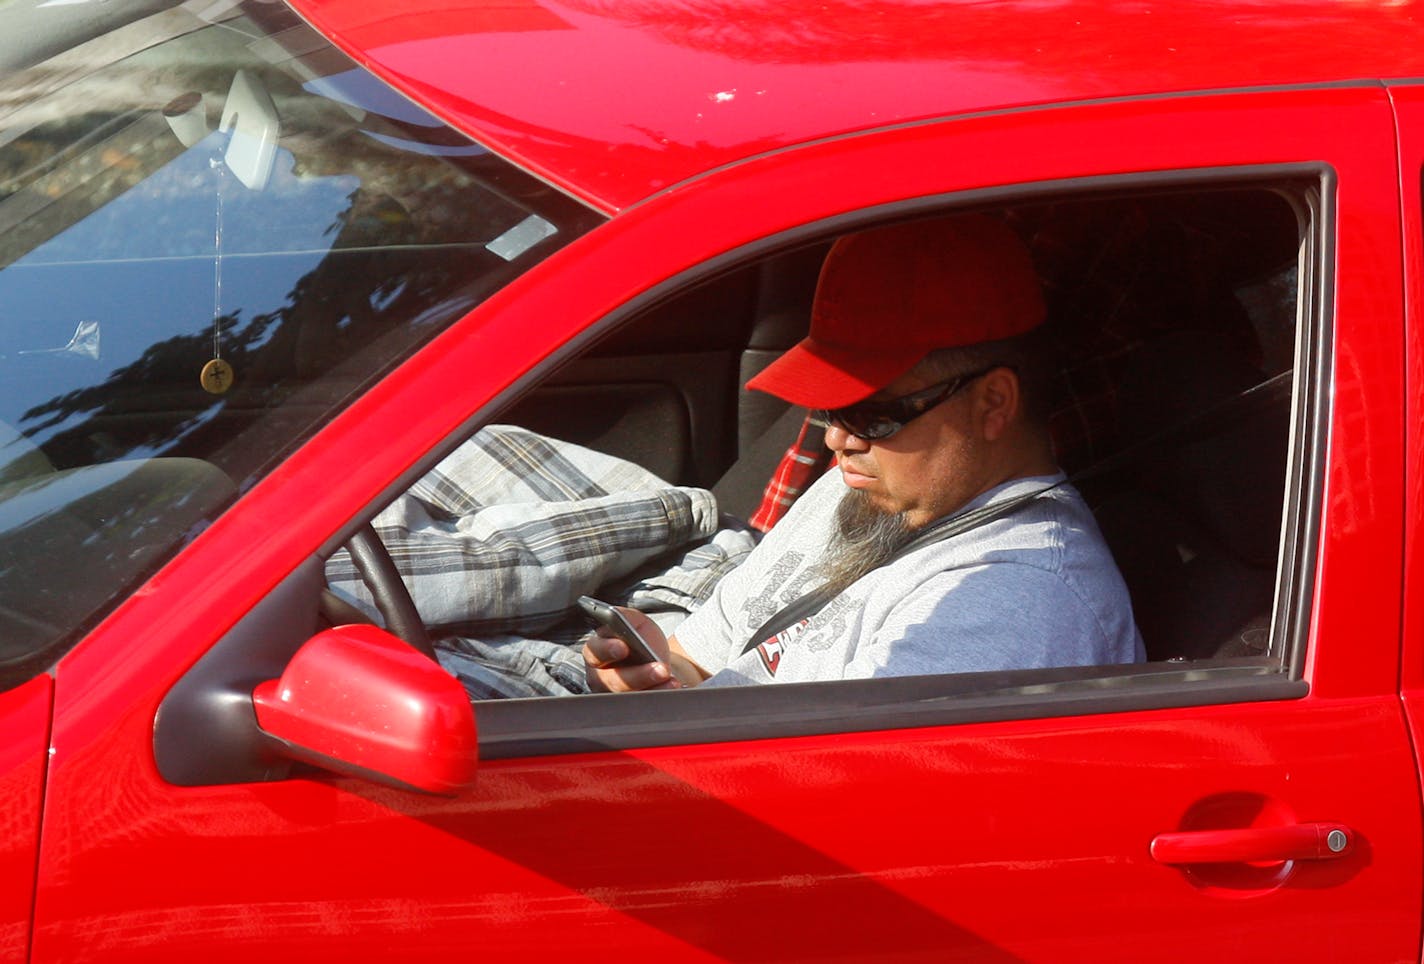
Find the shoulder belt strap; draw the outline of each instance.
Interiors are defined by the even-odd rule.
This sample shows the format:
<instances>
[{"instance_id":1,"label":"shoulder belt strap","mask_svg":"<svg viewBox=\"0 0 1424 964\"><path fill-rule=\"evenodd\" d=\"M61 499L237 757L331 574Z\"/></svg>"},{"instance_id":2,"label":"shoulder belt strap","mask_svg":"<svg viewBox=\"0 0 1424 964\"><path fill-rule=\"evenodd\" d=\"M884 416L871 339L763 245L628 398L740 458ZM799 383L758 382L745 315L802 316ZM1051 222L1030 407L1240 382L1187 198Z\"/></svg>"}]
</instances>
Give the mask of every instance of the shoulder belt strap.
<instances>
[{"instance_id":1,"label":"shoulder belt strap","mask_svg":"<svg viewBox=\"0 0 1424 964\"><path fill-rule=\"evenodd\" d=\"M1017 497L989 504L959 515L946 518L930 524L915 537L886 559L881 565L886 565L927 546L1007 515L1064 483L1066 479ZM761 643L820 611L837 594L825 585L794 600L776 613L751 635L741 652L745 654Z\"/></svg>"}]
</instances>

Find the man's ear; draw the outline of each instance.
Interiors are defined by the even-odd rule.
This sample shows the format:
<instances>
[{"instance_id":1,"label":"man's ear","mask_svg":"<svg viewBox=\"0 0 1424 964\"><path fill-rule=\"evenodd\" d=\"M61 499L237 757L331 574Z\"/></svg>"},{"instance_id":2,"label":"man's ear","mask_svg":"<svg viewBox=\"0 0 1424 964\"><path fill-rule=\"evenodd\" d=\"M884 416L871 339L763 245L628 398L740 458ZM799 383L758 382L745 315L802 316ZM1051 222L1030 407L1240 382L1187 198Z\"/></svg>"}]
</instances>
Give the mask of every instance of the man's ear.
<instances>
[{"instance_id":1,"label":"man's ear","mask_svg":"<svg viewBox=\"0 0 1424 964\"><path fill-rule=\"evenodd\" d=\"M976 412L981 435L987 441L993 442L1003 437L1018 419L1022 402L1020 381L1016 372L1008 367L1000 367L992 370L979 380L976 393Z\"/></svg>"}]
</instances>

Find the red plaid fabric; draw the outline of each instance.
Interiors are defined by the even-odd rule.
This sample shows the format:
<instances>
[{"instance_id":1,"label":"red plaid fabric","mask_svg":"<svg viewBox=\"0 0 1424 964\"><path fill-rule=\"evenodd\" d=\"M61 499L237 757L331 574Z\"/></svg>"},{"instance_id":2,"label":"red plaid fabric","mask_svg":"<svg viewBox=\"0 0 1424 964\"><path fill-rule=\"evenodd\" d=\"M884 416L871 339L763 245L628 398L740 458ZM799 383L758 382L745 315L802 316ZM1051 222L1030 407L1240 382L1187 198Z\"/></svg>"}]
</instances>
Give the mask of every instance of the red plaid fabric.
<instances>
[{"instance_id":1,"label":"red plaid fabric","mask_svg":"<svg viewBox=\"0 0 1424 964\"><path fill-rule=\"evenodd\" d=\"M761 503L748 522L751 527L762 532L767 532L781 519L799 496L826 471L832 461L832 454L824 445L825 423L808 414L799 431L795 441L783 455L765 490Z\"/></svg>"}]
</instances>

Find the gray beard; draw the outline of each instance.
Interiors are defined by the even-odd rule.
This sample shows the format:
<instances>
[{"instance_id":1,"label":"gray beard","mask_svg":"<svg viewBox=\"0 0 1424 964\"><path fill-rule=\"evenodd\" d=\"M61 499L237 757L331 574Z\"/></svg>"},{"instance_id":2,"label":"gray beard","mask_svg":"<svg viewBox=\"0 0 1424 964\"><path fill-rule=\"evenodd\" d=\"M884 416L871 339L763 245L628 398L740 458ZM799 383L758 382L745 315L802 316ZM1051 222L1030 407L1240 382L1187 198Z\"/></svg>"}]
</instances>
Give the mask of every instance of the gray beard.
<instances>
[{"instance_id":1,"label":"gray beard","mask_svg":"<svg viewBox=\"0 0 1424 964\"><path fill-rule=\"evenodd\" d=\"M914 535L913 530L906 521L904 513L892 513L876 508L864 492L848 489L838 504L835 517L836 529L820 570L826 576L824 584L838 594L862 577L885 562Z\"/></svg>"}]
</instances>

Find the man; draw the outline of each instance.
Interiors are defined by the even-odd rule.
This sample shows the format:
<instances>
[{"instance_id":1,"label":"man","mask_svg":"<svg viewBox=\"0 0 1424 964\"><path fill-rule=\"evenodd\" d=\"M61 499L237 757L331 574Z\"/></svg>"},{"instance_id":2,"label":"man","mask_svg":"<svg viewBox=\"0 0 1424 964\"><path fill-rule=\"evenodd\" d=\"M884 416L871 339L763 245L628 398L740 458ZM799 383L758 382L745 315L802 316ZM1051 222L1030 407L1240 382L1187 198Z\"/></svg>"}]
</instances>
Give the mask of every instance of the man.
<instances>
[{"instance_id":1,"label":"man","mask_svg":"<svg viewBox=\"0 0 1424 964\"><path fill-rule=\"evenodd\" d=\"M721 581L711 598L668 638L645 615L623 611L663 660L621 667L627 644L601 633L587 639L583 652L590 689L613 691L1132 662L1144 658L1127 591L1088 509L1054 463L1047 425L1042 350L1037 334L1046 312L1028 252L1007 225L976 215L896 225L845 237L832 246L817 284L809 336L747 384L824 414L826 443L839 465L810 488L742 565ZM969 516L952 535L906 549L932 523ZM814 612L775 616L815 591Z\"/></svg>"}]
</instances>

